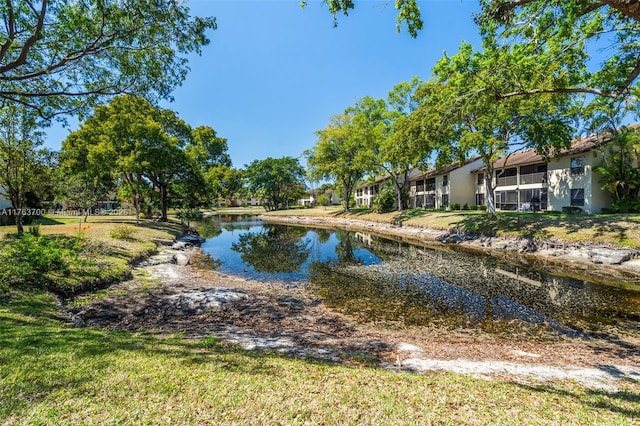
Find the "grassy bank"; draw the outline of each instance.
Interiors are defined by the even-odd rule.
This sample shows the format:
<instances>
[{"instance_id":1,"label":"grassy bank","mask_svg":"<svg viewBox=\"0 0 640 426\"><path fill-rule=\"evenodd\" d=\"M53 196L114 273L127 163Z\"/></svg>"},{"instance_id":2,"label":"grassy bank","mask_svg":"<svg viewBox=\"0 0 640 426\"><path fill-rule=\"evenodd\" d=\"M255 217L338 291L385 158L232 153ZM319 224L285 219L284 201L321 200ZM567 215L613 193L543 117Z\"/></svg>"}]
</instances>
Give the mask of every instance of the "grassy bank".
<instances>
[{"instance_id":1,"label":"grassy bank","mask_svg":"<svg viewBox=\"0 0 640 426\"><path fill-rule=\"evenodd\" d=\"M632 387L618 393L587 390L571 384L529 385L486 381L453 374L438 373L429 375L396 373L352 362L333 364L309 360L284 358L272 353L247 352L209 338L198 341L188 341L176 336L165 338L93 329L76 329L61 320L52 298L45 292L16 293L11 302L0 302L0 423L10 425L35 424L492 424L632 424L640 413L640 396Z\"/></svg>"},{"instance_id":2,"label":"grassy bank","mask_svg":"<svg viewBox=\"0 0 640 426\"><path fill-rule=\"evenodd\" d=\"M593 242L633 247L640 247L640 214L593 215L583 215L515 213L505 212L500 214L495 218L488 218L484 211L454 211L448 212L430 211L419 209L408 210L402 213L392 212L382 214L372 213L367 209L355 209L347 214L338 207L320 207L311 209L300 209L270 212L266 214L276 215L327 216L358 219L386 223L400 223L405 225L446 230L453 228L484 235L541 238L555 238L571 242Z\"/></svg>"},{"instance_id":3,"label":"grassy bank","mask_svg":"<svg viewBox=\"0 0 640 426\"><path fill-rule=\"evenodd\" d=\"M0 424L12 425L35 424L404 424L633 424L640 414L640 397L637 383L621 383L622 391L617 393L589 390L571 383L544 385L481 380L455 374L436 373L428 375L390 372L352 358L333 363L284 357L268 352L249 352L213 339L189 340L179 335L164 337L87 328L74 328L61 312L52 293L33 286L11 286L11 290L0 297ZM177 224L145 223L135 228L131 219L95 219L82 232L85 243L103 248L99 255L104 265L113 264L129 265L130 261L151 248L153 238L169 238L180 229ZM61 232L70 237L76 236L78 222L42 225L43 236ZM122 225L134 227L135 231L128 240L112 239L111 230Z\"/></svg>"},{"instance_id":4,"label":"grassy bank","mask_svg":"<svg viewBox=\"0 0 640 426\"><path fill-rule=\"evenodd\" d=\"M0 263L6 266L0 271L0 294L10 289L21 288L37 288L49 290L59 295L67 297L83 291L92 290L129 277L132 263L152 253L157 248L152 239L172 239L182 231L178 222L160 223L144 221L136 226L134 218L118 217L92 217L89 223L76 218L64 218L46 217L38 220L38 225L21 235L15 234L15 227L9 226L0 227Z\"/></svg>"}]
</instances>

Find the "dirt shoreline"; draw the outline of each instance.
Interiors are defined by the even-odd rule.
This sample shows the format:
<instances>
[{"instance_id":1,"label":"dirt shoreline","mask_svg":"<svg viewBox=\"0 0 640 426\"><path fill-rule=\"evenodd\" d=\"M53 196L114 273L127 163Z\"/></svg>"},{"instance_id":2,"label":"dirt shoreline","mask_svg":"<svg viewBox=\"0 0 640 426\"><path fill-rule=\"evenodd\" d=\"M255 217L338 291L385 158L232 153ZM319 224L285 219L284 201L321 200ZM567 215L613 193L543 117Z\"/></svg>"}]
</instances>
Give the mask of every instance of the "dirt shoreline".
<instances>
[{"instance_id":1,"label":"dirt shoreline","mask_svg":"<svg viewBox=\"0 0 640 426\"><path fill-rule=\"evenodd\" d=\"M493 335L473 329L452 329L435 326L402 328L373 324L362 324L349 317L332 311L303 286L259 282L189 266L182 266L171 262L177 252L169 247L161 247L158 253L136 267L133 279L110 287L106 296L96 299L89 294L68 309L75 325L157 334L163 336L176 334L195 339L212 336L251 350L266 350L286 356L320 359L328 362L349 363L370 362L389 369L415 372L450 371L502 380L526 382L537 381L574 380L587 387L616 391L622 381L640 389L640 339L636 336L610 336L606 338L572 338L563 336L542 340L525 335Z\"/></svg>"},{"instance_id":2,"label":"dirt shoreline","mask_svg":"<svg viewBox=\"0 0 640 426\"><path fill-rule=\"evenodd\" d=\"M579 278L604 284L632 286L640 290L640 251L623 247L598 244L580 244L555 240L533 240L521 238L461 238L454 243L445 244L440 241L445 236L454 234L443 230L385 223L376 223L358 219L322 216L291 216L259 215L259 219L269 223L284 224L294 224L306 226L330 228L365 232L384 237L389 237L437 248L453 249L478 254L490 255L510 263L517 263L529 266L540 267L554 274ZM589 255L593 251L612 253L624 252L629 254L629 259L617 264L606 264Z\"/></svg>"}]
</instances>

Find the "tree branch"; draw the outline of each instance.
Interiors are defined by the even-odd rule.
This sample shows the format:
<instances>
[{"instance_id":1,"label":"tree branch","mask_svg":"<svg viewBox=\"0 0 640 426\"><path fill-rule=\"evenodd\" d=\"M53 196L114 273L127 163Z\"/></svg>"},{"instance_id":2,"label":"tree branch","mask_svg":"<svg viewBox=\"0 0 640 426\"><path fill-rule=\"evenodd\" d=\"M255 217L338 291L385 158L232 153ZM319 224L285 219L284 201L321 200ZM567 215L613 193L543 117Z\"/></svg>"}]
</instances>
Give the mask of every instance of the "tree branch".
<instances>
[{"instance_id":1,"label":"tree branch","mask_svg":"<svg viewBox=\"0 0 640 426\"><path fill-rule=\"evenodd\" d=\"M47 8L47 0L42 0L42 5L40 13L38 15L38 21L34 33L27 39L22 47L18 58L14 61L0 67L0 74L3 74L20 66L25 64L29 53L34 44L42 37L42 31Z\"/></svg>"}]
</instances>

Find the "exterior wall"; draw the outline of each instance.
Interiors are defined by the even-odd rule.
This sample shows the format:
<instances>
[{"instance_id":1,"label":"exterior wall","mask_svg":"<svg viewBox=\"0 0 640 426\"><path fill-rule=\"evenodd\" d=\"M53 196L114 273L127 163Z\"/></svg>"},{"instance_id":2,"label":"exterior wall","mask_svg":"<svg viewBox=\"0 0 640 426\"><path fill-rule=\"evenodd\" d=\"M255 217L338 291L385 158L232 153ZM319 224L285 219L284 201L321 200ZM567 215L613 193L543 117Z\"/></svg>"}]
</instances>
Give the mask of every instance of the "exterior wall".
<instances>
[{"instance_id":1,"label":"exterior wall","mask_svg":"<svg viewBox=\"0 0 640 426\"><path fill-rule=\"evenodd\" d=\"M482 164L482 160L478 159L477 160L469 163L461 167L454 170L449 173L450 203L457 203L461 205L467 204L472 205L476 204L475 197L475 184L477 177L475 174L470 174L471 170L477 169Z\"/></svg>"},{"instance_id":2,"label":"exterior wall","mask_svg":"<svg viewBox=\"0 0 640 426\"><path fill-rule=\"evenodd\" d=\"M584 189L584 205L580 206L585 213L600 213L602 208L610 206L611 202L611 198L608 192L602 190L600 181L601 176L592 170L599 165L602 160L599 155L594 156L594 152L587 152L576 155L569 156L554 160L549 163L549 182L548 186L549 202L549 210L554 210L561 211L562 207L572 205L571 194L572 189ZM571 166L571 158L584 157L584 173L580 174L572 173Z\"/></svg>"},{"instance_id":3,"label":"exterior wall","mask_svg":"<svg viewBox=\"0 0 640 426\"><path fill-rule=\"evenodd\" d=\"M453 203L470 205L475 204L475 187L472 180L475 176L470 173L471 170L476 169L481 164L481 160L477 159L457 168L448 168L447 171L439 174L434 173L420 179L415 179L410 182L410 204L411 208L425 208L446 209ZM418 182L426 179L435 179L435 188L430 191L425 183L424 190L418 190ZM429 205L427 197L432 194L435 202L433 206ZM444 206L443 199L443 195L448 195L448 203ZM448 183L443 184L446 176Z\"/></svg>"},{"instance_id":4,"label":"exterior wall","mask_svg":"<svg viewBox=\"0 0 640 426\"><path fill-rule=\"evenodd\" d=\"M547 164L547 173L522 174L522 168L533 165L544 164L539 162L507 167L508 168L517 168L517 176L499 180L495 192L500 194L500 200L495 196L496 208L501 209L526 211L534 207L527 194L535 193L542 194L546 191L546 202L541 194L541 209L549 211L561 211L563 207L574 205L581 208L585 213L600 213L603 208L609 206L611 201L609 194L605 191L601 190L600 175L592 170L601 163L601 159L591 151L550 160ZM572 190L577 191L582 190L584 202L580 206L576 199L572 201ZM583 167L576 167L572 170L572 159L582 159ZM476 183L476 194L483 194L486 190ZM477 173L474 173L475 178L477 183ZM506 199L509 192L510 198Z\"/></svg>"}]
</instances>

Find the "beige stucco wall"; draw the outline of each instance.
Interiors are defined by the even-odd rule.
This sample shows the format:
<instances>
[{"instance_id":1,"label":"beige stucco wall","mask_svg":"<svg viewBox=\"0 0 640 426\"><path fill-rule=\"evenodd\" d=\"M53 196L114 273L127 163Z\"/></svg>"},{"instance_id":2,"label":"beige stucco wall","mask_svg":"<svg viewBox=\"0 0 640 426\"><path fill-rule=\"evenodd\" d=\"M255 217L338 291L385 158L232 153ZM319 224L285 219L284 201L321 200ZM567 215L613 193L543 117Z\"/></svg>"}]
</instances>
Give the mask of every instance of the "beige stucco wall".
<instances>
[{"instance_id":1,"label":"beige stucco wall","mask_svg":"<svg viewBox=\"0 0 640 426\"><path fill-rule=\"evenodd\" d=\"M450 203L458 203L462 205L466 204L471 205L475 205L476 183L477 175L470 173L473 170L478 168L482 165L482 161L479 159L450 172L449 182L450 192Z\"/></svg>"},{"instance_id":2,"label":"beige stucco wall","mask_svg":"<svg viewBox=\"0 0 640 426\"><path fill-rule=\"evenodd\" d=\"M592 151L577 155L564 157L557 159L551 160L548 165L548 192L549 210L554 210L561 211L563 206L571 206L571 189L583 188L585 201L582 208L585 213L600 213L603 207L610 207L611 200L609 194L601 189L601 175L592 170L599 165L602 160L599 154L594 155ZM585 167L584 174L580 175L575 175L571 174L571 158L576 157L585 157Z\"/></svg>"}]
</instances>

